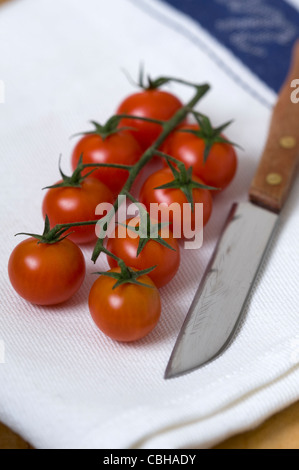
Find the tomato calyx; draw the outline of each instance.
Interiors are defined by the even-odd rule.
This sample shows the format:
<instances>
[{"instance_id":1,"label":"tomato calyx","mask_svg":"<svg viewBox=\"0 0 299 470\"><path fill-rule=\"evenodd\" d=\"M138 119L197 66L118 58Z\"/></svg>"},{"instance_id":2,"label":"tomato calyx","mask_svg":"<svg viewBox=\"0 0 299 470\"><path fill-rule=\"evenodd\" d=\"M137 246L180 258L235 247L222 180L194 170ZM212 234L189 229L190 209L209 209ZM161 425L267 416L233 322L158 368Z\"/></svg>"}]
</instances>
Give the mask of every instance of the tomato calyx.
<instances>
[{"instance_id":1,"label":"tomato calyx","mask_svg":"<svg viewBox=\"0 0 299 470\"><path fill-rule=\"evenodd\" d=\"M103 141L108 137L114 134L120 133L120 132L128 130L134 131L139 130L134 127L128 126L118 127L122 119L129 118L130 120L135 119L163 125L165 121L138 116L131 115L127 114L117 114L119 115L114 115L108 119L106 123L103 125L95 121L89 121L94 127L94 129L90 131L86 131L72 135L75 136L96 135L100 136Z\"/></svg>"},{"instance_id":2,"label":"tomato calyx","mask_svg":"<svg viewBox=\"0 0 299 470\"><path fill-rule=\"evenodd\" d=\"M81 187L81 183L96 169L94 168L88 172L84 175L82 175L82 171L84 170L85 166L84 164L83 166L83 154L81 154L77 164L76 168L71 176L68 176L64 174L61 168L61 156L60 154L59 161L59 170L62 180L60 183L57 183L53 185L44 187L43 189L52 189L62 187L76 187L80 188Z\"/></svg>"},{"instance_id":3,"label":"tomato calyx","mask_svg":"<svg viewBox=\"0 0 299 470\"><path fill-rule=\"evenodd\" d=\"M201 113L195 111L191 111L195 118L199 127L199 130L191 129L180 129L178 132L190 133L203 140L205 144L204 155L204 164L207 160L212 146L216 143L223 143L239 147L239 145L227 139L221 134L223 130L229 126L233 121L229 121L216 128L213 127L209 118L205 115Z\"/></svg>"},{"instance_id":4,"label":"tomato calyx","mask_svg":"<svg viewBox=\"0 0 299 470\"><path fill-rule=\"evenodd\" d=\"M93 163L83 164L83 152L79 159L76 167L73 173L70 177L66 175L62 172L60 164L61 160L61 155L59 161L59 171L62 178L61 182L53 185L44 187L43 189L50 189L62 187L76 187L80 188L83 181L98 168L105 167L123 169L130 171L133 166L129 165L109 163ZM82 176L82 171L87 168L92 168L90 171L83 175Z\"/></svg>"},{"instance_id":5,"label":"tomato calyx","mask_svg":"<svg viewBox=\"0 0 299 470\"><path fill-rule=\"evenodd\" d=\"M119 115L114 115L108 119L106 123L102 125L97 122L93 120L89 122L94 126L94 129L90 131L87 131L76 134L73 136L84 135L96 135L100 136L103 141L108 137L114 134L120 133L120 132L128 130L137 130L136 128L129 126L118 127L121 120L125 118L134 119L155 123L163 125L164 121L138 116L123 114L117 114Z\"/></svg>"},{"instance_id":6,"label":"tomato calyx","mask_svg":"<svg viewBox=\"0 0 299 470\"><path fill-rule=\"evenodd\" d=\"M125 69L124 71L125 75L131 84L140 88L145 91L158 89L164 85L170 82L174 82L185 85L190 86L198 90L202 90L203 94L211 88L209 84L200 85L184 80L174 77L159 77L155 79L152 79L149 74L145 77L144 68L142 64L140 67L138 81L135 81L129 74Z\"/></svg>"},{"instance_id":7,"label":"tomato calyx","mask_svg":"<svg viewBox=\"0 0 299 470\"><path fill-rule=\"evenodd\" d=\"M103 125L93 120L89 122L94 126L94 129L90 131L85 131L78 133L74 134L73 137L75 136L96 135L100 136L103 141L111 135L116 134L122 131L127 130L136 130L131 127L118 127L120 122L122 118L120 115L112 115Z\"/></svg>"},{"instance_id":8,"label":"tomato calyx","mask_svg":"<svg viewBox=\"0 0 299 470\"><path fill-rule=\"evenodd\" d=\"M74 232L69 232L65 234L70 228L75 227L87 225L96 225L98 222L98 218L97 220L93 220L81 222L75 222L63 224L56 224L51 230L49 218L46 214L45 219L44 231L42 235L33 233L21 232L15 234L15 236L20 235L26 235L37 239L39 243L52 244L57 243L61 241L67 237Z\"/></svg>"},{"instance_id":9,"label":"tomato calyx","mask_svg":"<svg viewBox=\"0 0 299 470\"><path fill-rule=\"evenodd\" d=\"M133 86L138 87L145 91L148 90L154 90L159 88L170 81L170 78L166 77L160 77L154 80L148 75L145 77L144 68L142 63L140 66L138 79L136 82L125 69L123 71L126 76L128 80Z\"/></svg>"},{"instance_id":10,"label":"tomato calyx","mask_svg":"<svg viewBox=\"0 0 299 470\"><path fill-rule=\"evenodd\" d=\"M115 255L105 248L103 246L102 251L116 260L120 269L120 272L103 271L92 273L95 274L102 275L110 277L115 279L116 281L112 288L113 290L121 285L126 284L133 284L146 287L153 288L153 286L138 281L138 278L144 275L148 274L156 268L156 266L151 267L143 270L139 270L139 271L127 266L123 260Z\"/></svg>"},{"instance_id":11,"label":"tomato calyx","mask_svg":"<svg viewBox=\"0 0 299 470\"><path fill-rule=\"evenodd\" d=\"M192 212L194 212L194 203L192 190L196 188L211 190L219 190L217 188L203 184L193 180L192 177L193 170L192 167L186 168L183 162L180 161L161 151L156 151L156 154L161 157L166 159L168 165L173 175L174 179L171 181L153 189L180 189L184 193L186 197L188 202L190 203ZM176 167L171 163L173 162L175 163Z\"/></svg>"},{"instance_id":12,"label":"tomato calyx","mask_svg":"<svg viewBox=\"0 0 299 470\"><path fill-rule=\"evenodd\" d=\"M140 222L138 225L138 231L136 230L137 226L133 227L127 224L118 223L118 225L124 226L129 230L134 232L138 232L139 240L136 256L140 256L139 255L150 240L154 241L174 251L177 251L162 238L159 232L164 226L169 226L169 222L159 223L161 222L155 223L150 219L150 215L141 203L132 196L129 192L125 191L125 195L137 206L139 210L139 214Z\"/></svg>"},{"instance_id":13,"label":"tomato calyx","mask_svg":"<svg viewBox=\"0 0 299 470\"><path fill-rule=\"evenodd\" d=\"M22 232L15 234L15 236L20 235L26 235L37 239L38 243L53 244L61 241L71 234L73 232L70 232L66 235L64 235L67 230L69 230L69 227L60 226L56 226L52 229L50 228L50 224L48 216L46 214L45 219L45 221L44 230L42 235L32 233Z\"/></svg>"},{"instance_id":14,"label":"tomato calyx","mask_svg":"<svg viewBox=\"0 0 299 470\"><path fill-rule=\"evenodd\" d=\"M141 66L140 68L138 84L139 87L144 90L154 90L159 88L170 81L170 79L166 77L160 77L154 80L148 75L147 74L146 80L147 78L147 82L145 82L144 72L144 68Z\"/></svg>"}]
</instances>

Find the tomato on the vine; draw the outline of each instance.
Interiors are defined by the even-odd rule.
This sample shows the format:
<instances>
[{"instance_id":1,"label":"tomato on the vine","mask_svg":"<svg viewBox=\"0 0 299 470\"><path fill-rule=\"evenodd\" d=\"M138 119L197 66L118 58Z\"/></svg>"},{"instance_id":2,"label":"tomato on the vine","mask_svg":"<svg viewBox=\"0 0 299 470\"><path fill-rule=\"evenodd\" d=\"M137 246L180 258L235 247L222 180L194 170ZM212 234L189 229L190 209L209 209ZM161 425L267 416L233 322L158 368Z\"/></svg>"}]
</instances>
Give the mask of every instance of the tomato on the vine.
<instances>
[{"instance_id":1,"label":"tomato on the vine","mask_svg":"<svg viewBox=\"0 0 299 470\"><path fill-rule=\"evenodd\" d=\"M195 231L196 227L196 211L191 212L191 215L186 213L183 205L189 202L186 195L181 188L170 188L156 189L173 181L174 177L170 168L164 168L152 174L147 178L142 187L139 196L140 202L144 204L149 213L151 213L151 203L161 204L161 213L168 214L168 209L170 205L174 204L172 211L169 211L169 220L172 225L177 227L180 226L181 232L181 238L189 230ZM192 188L193 203L203 203L203 227L208 221L212 211L212 198L210 190L201 188ZM204 184L198 177L192 176L193 181L200 184Z\"/></svg>"},{"instance_id":2,"label":"tomato on the vine","mask_svg":"<svg viewBox=\"0 0 299 470\"><path fill-rule=\"evenodd\" d=\"M72 168L76 168L81 155L83 156L83 164L90 164L95 163L133 165L137 162L142 154L140 146L134 137L127 131L120 130L104 137L101 136L100 133L91 133L83 136L74 148L72 156ZM106 185L115 194L119 192L127 180L129 172L126 169L102 167L93 171L93 176ZM82 175L86 174L91 168L83 170Z\"/></svg>"},{"instance_id":3,"label":"tomato on the vine","mask_svg":"<svg viewBox=\"0 0 299 470\"><path fill-rule=\"evenodd\" d=\"M126 114L133 115L145 118L155 119L163 121L169 120L183 105L181 101L176 96L171 93L157 89L147 89L133 94L124 99L117 109L117 114ZM144 150L150 146L158 137L162 130L162 126L159 124L136 119L125 118L120 121L120 126L127 126L137 130L128 130L138 141Z\"/></svg>"},{"instance_id":4,"label":"tomato on the vine","mask_svg":"<svg viewBox=\"0 0 299 470\"><path fill-rule=\"evenodd\" d=\"M42 206L42 211L44 218L47 214L51 226L59 224L95 220L100 218L95 214L95 209L98 204L104 202L112 204L114 199L112 194L108 187L98 180L92 177L86 177L76 186L63 186L50 188L45 195ZM73 227L68 231L71 232L69 239L77 243L87 243L96 239L95 229L95 225L84 225Z\"/></svg>"},{"instance_id":5,"label":"tomato on the vine","mask_svg":"<svg viewBox=\"0 0 299 470\"><path fill-rule=\"evenodd\" d=\"M129 283L122 284L113 289L116 282L114 278L101 274L92 286L89 296L89 310L94 321L100 330L112 339L123 342L128 342L140 339L149 333L156 325L160 317L161 309L160 296L158 290L151 279L147 275L143 275L138 278L139 282L146 285L141 285ZM113 268L107 273L120 273L120 268Z\"/></svg>"},{"instance_id":6,"label":"tomato on the vine","mask_svg":"<svg viewBox=\"0 0 299 470\"><path fill-rule=\"evenodd\" d=\"M132 231L128 228L118 226L108 240L107 249L112 253L123 260L127 265L139 270L143 270L155 265L155 269L148 274L158 288L167 284L175 275L179 267L180 261L180 251L178 242L174 237L169 227L163 227L158 231L161 237L171 248L160 243L154 239L149 239L137 257L137 252L140 240L140 236L132 237ZM138 219L133 218L126 221L126 225L134 227L138 227ZM108 255L108 262L111 268L116 267L118 262Z\"/></svg>"},{"instance_id":7,"label":"tomato on the vine","mask_svg":"<svg viewBox=\"0 0 299 470\"><path fill-rule=\"evenodd\" d=\"M189 132L184 132L184 130L191 131L199 131L200 127L196 124L191 124L187 125L182 125L167 138L163 144L162 151L184 163L187 168L192 167L194 173L206 183L220 189L225 189L231 182L236 172L237 166L237 158L236 153L232 144L227 142L214 142L211 146L206 162L204 162L204 153L206 144L203 138Z\"/></svg>"},{"instance_id":8,"label":"tomato on the vine","mask_svg":"<svg viewBox=\"0 0 299 470\"><path fill-rule=\"evenodd\" d=\"M35 238L30 237L17 245L11 254L8 265L8 271L10 280L13 287L20 296L32 303L42 305L51 305L60 303L65 301L78 291L85 277L85 261L82 253L79 247L74 243L66 238L54 243L45 243L41 242Z\"/></svg>"}]
</instances>

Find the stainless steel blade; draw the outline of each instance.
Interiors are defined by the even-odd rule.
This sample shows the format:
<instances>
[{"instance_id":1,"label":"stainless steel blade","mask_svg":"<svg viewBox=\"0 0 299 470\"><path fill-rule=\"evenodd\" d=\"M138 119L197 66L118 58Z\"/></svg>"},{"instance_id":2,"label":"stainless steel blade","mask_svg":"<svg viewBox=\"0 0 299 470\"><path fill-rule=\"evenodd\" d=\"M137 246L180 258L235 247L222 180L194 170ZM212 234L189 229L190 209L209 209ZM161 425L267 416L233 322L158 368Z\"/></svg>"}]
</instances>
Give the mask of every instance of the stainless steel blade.
<instances>
[{"instance_id":1,"label":"stainless steel blade","mask_svg":"<svg viewBox=\"0 0 299 470\"><path fill-rule=\"evenodd\" d=\"M170 378L195 369L205 364L218 356L227 347L240 320L244 311L245 304L277 224L279 216L249 202L233 205L216 248L190 308L169 361L165 374L165 378Z\"/></svg>"}]
</instances>

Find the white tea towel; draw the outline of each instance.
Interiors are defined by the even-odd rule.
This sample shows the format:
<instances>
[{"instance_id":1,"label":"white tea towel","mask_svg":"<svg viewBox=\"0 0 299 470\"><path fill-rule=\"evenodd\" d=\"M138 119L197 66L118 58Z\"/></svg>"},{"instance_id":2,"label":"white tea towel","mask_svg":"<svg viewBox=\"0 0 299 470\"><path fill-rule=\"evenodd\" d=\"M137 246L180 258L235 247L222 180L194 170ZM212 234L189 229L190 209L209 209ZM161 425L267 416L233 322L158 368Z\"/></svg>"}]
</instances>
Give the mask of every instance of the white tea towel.
<instances>
[{"instance_id":1,"label":"white tea towel","mask_svg":"<svg viewBox=\"0 0 299 470\"><path fill-rule=\"evenodd\" d=\"M0 104L1 215L0 275L1 279L0 330L0 419L38 448L156 448L209 447L234 433L254 427L267 417L299 398L299 330L298 321L299 299L298 283L299 273L299 181L298 177L282 216L279 231L247 305L245 317L230 348L218 359L201 369L176 379L165 381L163 375L170 354L187 311L212 252L232 202L244 200L266 138L271 110L277 94L268 85L201 26L167 5L153 0L100 0L22 0L6 4L0 8L0 79L5 83L5 102ZM42 188L58 179L58 157L61 152L64 171L70 170L70 155L75 142L68 137L87 128L90 119L103 122L113 113L122 99L134 90L120 69L124 68L136 77L141 61L152 76L171 75L198 83L209 82L213 88L197 108L210 115L215 126L234 118L226 135L241 145L238 173L232 185L216 199L212 217L206 229L203 247L199 251L184 250L179 272L173 281L161 290L163 309L161 321L151 334L135 344L117 344L102 334L90 318L87 302L88 293L95 278L91 273L96 269L90 261L91 247L84 248L87 265L87 277L81 289L71 300L59 306L46 308L32 305L17 296L8 281L7 264L11 251L21 239L12 236L19 231L37 232L42 230L41 202L43 197ZM171 84L168 88L186 102L193 92L186 87ZM97 270L107 269L106 261L101 257L97 263Z\"/></svg>"}]
</instances>

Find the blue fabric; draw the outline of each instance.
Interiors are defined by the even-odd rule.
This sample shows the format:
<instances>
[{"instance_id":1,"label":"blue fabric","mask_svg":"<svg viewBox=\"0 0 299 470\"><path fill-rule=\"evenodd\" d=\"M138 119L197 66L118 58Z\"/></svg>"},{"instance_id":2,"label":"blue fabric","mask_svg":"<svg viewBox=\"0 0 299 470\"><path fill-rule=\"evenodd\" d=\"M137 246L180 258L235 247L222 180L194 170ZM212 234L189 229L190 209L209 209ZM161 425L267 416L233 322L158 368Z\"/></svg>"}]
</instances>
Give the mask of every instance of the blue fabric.
<instances>
[{"instance_id":1,"label":"blue fabric","mask_svg":"<svg viewBox=\"0 0 299 470\"><path fill-rule=\"evenodd\" d=\"M194 19L220 42L229 49L254 73L274 90L278 91L285 77L289 64L292 46L294 42L299 36L299 11L283 0L162 0Z\"/></svg>"}]
</instances>

